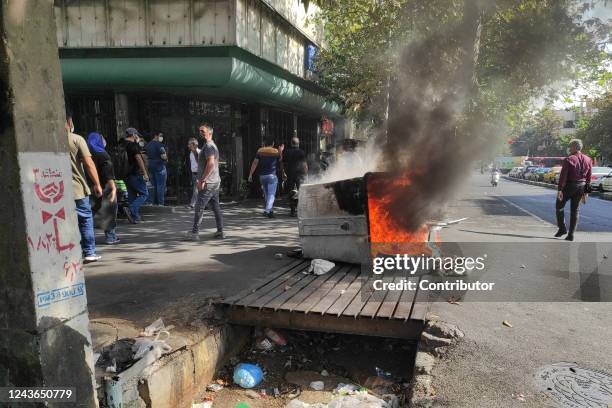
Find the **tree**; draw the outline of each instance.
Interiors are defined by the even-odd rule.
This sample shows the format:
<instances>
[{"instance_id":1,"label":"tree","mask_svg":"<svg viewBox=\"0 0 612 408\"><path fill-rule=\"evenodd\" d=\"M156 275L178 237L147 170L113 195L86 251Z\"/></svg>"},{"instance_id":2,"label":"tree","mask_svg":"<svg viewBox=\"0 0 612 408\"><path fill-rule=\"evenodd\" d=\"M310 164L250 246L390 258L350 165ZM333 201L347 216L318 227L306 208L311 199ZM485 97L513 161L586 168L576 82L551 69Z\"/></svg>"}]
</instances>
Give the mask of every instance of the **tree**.
<instances>
[{"instance_id":1,"label":"tree","mask_svg":"<svg viewBox=\"0 0 612 408\"><path fill-rule=\"evenodd\" d=\"M551 106L546 106L540 110L527 122L528 126L522 130L512 145L512 151L513 155L522 156L526 155L535 156L563 156L569 140L560 133L563 123L563 119L555 113Z\"/></svg>"},{"instance_id":2,"label":"tree","mask_svg":"<svg viewBox=\"0 0 612 408\"><path fill-rule=\"evenodd\" d=\"M596 103L598 110L590 120L581 128L577 131L577 136L583 139L586 149L586 153L595 158L600 159L603 164L612 164L612 94L608 94Z\"/></svg>"},{"instance_id":3,"label":"tree","mask_svg":"<svg viewBox=\"0 0 612 408\"><path fill-rule=\"evenodd\" d=\"M331 90L334 98L343 105L348 116L378 124L385 118L388 78L404 68L400 56L405 49L418 42L430 43L433 52L441 45L446 54L433 59L438 65L434 67L423 65L448 78L448 69L455 69L464 62L461 57L461 39L445 35L445 30L456 33L464 32L465 12L472 4L480 13L477 23L480 31L474 77L478 85L478 94L474 101L480 103L479 109L485 109L496 115L504 115L557 80L585 80L601 74L602 60L608 57L602 51L601 44L609 39L609 27L594 17L586 21L583 16L594 5L576 0L500 0L494 1L432 0L425 2L418 0L335 0L319 3L322 9L319 19L325 26L325 46L318 55L317 64L321 84ZM421 57L430 57L426 52Z\"/></svg>"}]
</instances>

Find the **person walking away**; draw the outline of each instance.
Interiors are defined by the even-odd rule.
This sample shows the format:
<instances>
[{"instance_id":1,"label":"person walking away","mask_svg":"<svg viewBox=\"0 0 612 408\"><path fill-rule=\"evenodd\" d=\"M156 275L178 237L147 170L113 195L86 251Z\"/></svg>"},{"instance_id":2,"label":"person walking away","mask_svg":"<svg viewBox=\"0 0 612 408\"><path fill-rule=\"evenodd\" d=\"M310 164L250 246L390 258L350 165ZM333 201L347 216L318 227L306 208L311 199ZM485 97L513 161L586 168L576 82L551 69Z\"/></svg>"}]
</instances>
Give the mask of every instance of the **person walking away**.
<instances>
[{"instance_id":1,"label":"person walking away","mask_svg":"<svg viewBox=\"0 0 612 408\"><path fill-rule=\"evenodd\" d=\"M287 174L286 191L289 197L290 207L290 216L296 216L297 196L300 187L305 181L308 170L305 152L299 148L299 138L294 136L291 140L291 146L283 152L282 162Z\"/></svg>"},{"instance_id":2,"label":"person walking away","mask_svg":"<svg viewBox=\"0 0 612 408\"><path fill-rule=\"evenodd\" d=\"M135 128L128 128L126 131L126 150L130 169L127 181L129 208L134 223L139 223L143 221L139 210L146 201L148 197L147 181L149 181L149 177L139 142L141 135Z\"/></svg>"},{"instance_id":3,"label":"person walking away","mask_svg":"<svg viewBox=\"0 0 612 408\"><path fill-rule=\"evenodd\" d=\"M219 197L219 193L221 181L219 170L219 152L217 147L213 140L213 129L211 125L204 123L199 127L199 131L205 141L205 145L198 155L198 173L196 183L198 191L197 199L195 204L194 219L192 229L186 233L186 239L199 240L199 229L203 216L204 210L209 203L209 208L213 211L216 223L217 230L213 237L221 239L225 237L223 229L223 219L220 207Z\"/></svg>"},{"instance_id":4,"label":"person walking away","mask_svg":"<svg viewBox=\"0 0 612 408\"><path fill-rule=\"evenodd\" d=\"M101 186L103 186L103 193L102 197L94 199L92 205L95 215L100 227L104 230L105 236L106 244L110 245L117 244L121 241L116 237L116 223L118 206L117 191L113 166L110 156L106 150L106 143L105 138L99 133L93 132L88 135L87 142L90 151L99 176Z\"/></svg>"},{"instance_id":5,"label":"person walking away","mask_svg":"<svg viewBox=\"0 0 612 408\"><path fill-rule=\"evenodd\" d=\"M591 187L592 159L581 152L584 143L579 139L574 139L570 141L568 149L570 154L563 163L558 185L558 190L556 204L556 214L558 227L558 231L554 237L560 237L567 234L565 240L574 241L574 233L577 226L579 209L580 203L585 195L591 192ZM569 200L570 202L570 221L569 230L566 229L564 217L564 207Z\"/></svg>"},{"instance_id":6,"label":"person walking away","mask_svg":"<svg viewBox=\"0 0 612 408\"><path fill-rule=\"evenodd\" d=\"M83 263L89 263L98 261L102 258L96 252L95 237L92 212L89 198L91 191L86 181L86 172L93 185L93 191L96 197L102 196L102 190L96 169L86 142L84 138L74 133L74 126L71 113L68 109L66 112L66 127L68 139L68 144L71 164L73 189L79 229L81 237L80 245L82 249Z\"/></svg>"},{"instance_id":7,"label":"person walking away","mask_svg":"<svg viewBox=\"0 0 612 408\"><path fill-rule=\"evenodd\" d=\"M259 178L264 194L264 210L263 215L274 219L273 207L278 184L277 169L280 167L284 177L284 171L282 171L281 153L278 149L274 147L274 140L271 138L267 138L264 143L264 147L260 148L257 152L251 166L248 181L252 183L252 177L256 169L259 167Z\"/></svg>"},{"instance_id":8,"label":"person walking away","mask_svg":"<svg viewBox=\"0 0 612 408\"><path fill-rule=\"evenodd\" d=\"M198 178L198 158L201 151L198 146L198 142L196 138L190 138L188 142L188 150L189 148L188 160L186 164L191 175L192 186L193 190L191 199L190 203L188 207L193 209L195 206L197 200L198 194L197 182Z\"/></svg>"},{"instance_id":9,"label":"person walking away","mask_svg":"<svg viewBox=\"0 0 612 408\"><path fill-rule=\"evenodd\" d=\"M166 166L168 159L167 153L165 147L162 143L164 138L162 132L156 132L152 140L147 144L145 148L148 159L148 170L153 188L153 194L151 198L152 204L164 206L165 198L167 175L167 171Z\"/></svg>"}]
</instances>

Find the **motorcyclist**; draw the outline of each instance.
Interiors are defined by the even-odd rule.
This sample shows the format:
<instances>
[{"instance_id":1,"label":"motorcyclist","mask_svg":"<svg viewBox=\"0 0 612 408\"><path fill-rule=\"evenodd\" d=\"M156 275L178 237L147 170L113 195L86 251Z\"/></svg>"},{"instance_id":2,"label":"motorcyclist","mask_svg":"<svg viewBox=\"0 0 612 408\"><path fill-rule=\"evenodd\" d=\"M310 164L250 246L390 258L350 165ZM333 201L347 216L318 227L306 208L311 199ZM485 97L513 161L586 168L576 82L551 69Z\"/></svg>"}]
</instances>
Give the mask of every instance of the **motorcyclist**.
<instances>
[{"instance_id":1,"label":"motorcyclist","mask_svg":"<svg viewBox=\"0 0 612 408\"><path fill-rule=\"evenodd\" d=\"M495 186L499 181L500 177L500 173L498 169L494 167L492 170L491 175L491 184Z\"/></svg>"}]
</instances>

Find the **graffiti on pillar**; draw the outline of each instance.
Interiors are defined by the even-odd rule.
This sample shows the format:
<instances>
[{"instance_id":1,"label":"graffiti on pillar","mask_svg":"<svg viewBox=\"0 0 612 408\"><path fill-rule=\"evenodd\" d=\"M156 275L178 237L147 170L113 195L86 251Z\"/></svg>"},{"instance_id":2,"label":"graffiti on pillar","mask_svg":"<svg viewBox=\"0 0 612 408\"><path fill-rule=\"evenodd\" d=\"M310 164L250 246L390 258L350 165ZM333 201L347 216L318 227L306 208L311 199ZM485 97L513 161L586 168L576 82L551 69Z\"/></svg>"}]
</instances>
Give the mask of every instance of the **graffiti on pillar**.
<instances>
[{"instance_id":1,"label":"graffiti on pillar","mask_svg":"<svg viewBox=\"0 0 612 408\"><path fill-rule=\"evenodd\" d=\"M42 224L48 226L46 231L35 237L27 236L28 245L34 250L39 251L43 250L49 253L53 249L59 253L73 249L76 245L71 242L62 242L58 223L66 221L65 209L62 205L60 208L54 208L57 203L64 197L64 186L63 175L61 171L57 169L47 168L33 168L34 182L34 191L38 199L42 204L41 214Z\"/></svg>"},{"instance_id":2,"label":"graffiti on pillar","mask_svg":"<svg viewBox=\"0 0 612 408\"><path fill-rule=\"evenodd\" d=\"M74 281L75 276L78 275L82 268L82 265L80 261L66 261L64 264L64 269L65 277L71 281Z\"/></svg>"},{"instance_id":3,"label":"graffiti on pillar","mask_svg":"<svg viewBox=\"0 0 612 408\"><path fill-rule=\"evenodd\" d=\"M66 152L19 152L19 167L26 225L26 237L33 290L36 296L37 321L50 317L64 321L70 319L86 310L86 292L81 249L79 244L80 238L75 211L70 155Z\"/></svg>"}]
</instances>

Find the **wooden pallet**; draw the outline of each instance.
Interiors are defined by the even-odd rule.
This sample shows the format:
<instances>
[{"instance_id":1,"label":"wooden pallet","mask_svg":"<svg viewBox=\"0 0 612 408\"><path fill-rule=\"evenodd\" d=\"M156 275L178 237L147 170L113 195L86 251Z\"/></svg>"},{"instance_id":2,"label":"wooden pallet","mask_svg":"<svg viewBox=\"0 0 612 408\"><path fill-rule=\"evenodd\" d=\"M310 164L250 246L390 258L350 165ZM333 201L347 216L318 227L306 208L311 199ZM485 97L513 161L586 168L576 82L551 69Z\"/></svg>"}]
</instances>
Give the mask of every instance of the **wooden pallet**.
<instances>
[{"instance_id":1,"label":"wooden pallet","mask_svg":"<svg viewBox=\"0 0 612 408\"><path fill-rule=\"evenodd\" d=\"M418 291L373 291L372 283L376 278L389 282L398 282L402 279L411 280L418 284L419 278L408 275L385 275L381 278L361 269L359 265L338 263L330 272L319 276L305 273L310 265L310 260L296 260L286 264L264 281L249 289L235 295L220 302L229 321L237 324L270 326L297 329L404 338L414 338L420 333L428 306L426 296Z\"/></svg>"}]
</instances>

